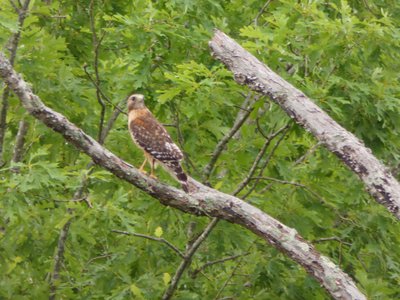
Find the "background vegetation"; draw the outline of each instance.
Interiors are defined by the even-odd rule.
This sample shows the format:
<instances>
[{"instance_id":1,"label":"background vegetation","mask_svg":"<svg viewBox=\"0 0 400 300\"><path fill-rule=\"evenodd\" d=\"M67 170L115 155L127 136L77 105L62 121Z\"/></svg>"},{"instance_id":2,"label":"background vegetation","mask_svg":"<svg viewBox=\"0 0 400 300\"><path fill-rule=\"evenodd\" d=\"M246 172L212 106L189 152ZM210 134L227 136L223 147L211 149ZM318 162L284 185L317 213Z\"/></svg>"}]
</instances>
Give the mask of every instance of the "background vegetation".
<instances>
[{"instance_id":1,"label":"background vegetation","mask_svg":"<svg viewBox=\"0 0 400 300\"><path fill-rule=\"evenodd\" d=\"M288 124L288 128L273 139L258 166L256 174L261 180L252 180L239 195L297 231L356 280L359 287L370 299L400 299L400 224L365 192L362 184L336 157L320 146L312 136L295 124L274 104L263 98L255 101L256 96L234 82L231 73L210 56L207 43L216 27L226 32L278 73L306 93L344 127L358 136L397 176L400 162L399 74L400 64L400 4L396 1L288 1L188 1L184 0L170 1L65 1L31 1L18 44L15 66L46 104L65 115L85 132L97 137L119 103L133 91L145 94L149 108L164 123L186 154L185 168L195 179L204 179L204 170L217 143L232 127L246 98L250 99L244 109L253 109L248 119L223 152L208 180L216 188L231 194L245 177L269 134ZM8 110L0 173L0 299L48 299L51 287L56 288L59 299L159 299L168 286L182 258L165 245L139 237L121 235L111 230L120 230L168 239L182 251L208 222L208 218L196 218L161 205L150 197L99 168L89 165L90 159L65 142L61 137L27 115L16 97L10 93ZM221 221L194 256L191 268L182 278L175 294L176 299L303 299L330 299L325 290L298 265L242 228ZM138 167L143 155L132 143L126 127L126 116L121 113L110 132L104 146ZM12 49L12 38L18 31L18 14L13 6L21 7L16 1L0 0L0 44L4 50ZM21 162L12 159L21 119L28 127ZM65 250L58 280L53 276L60 232L66 232ZM227 257L233 258L195 272L206 263ZM160 170L161 180L176 184L170 177Z\"/></svg>"}]
</instances>

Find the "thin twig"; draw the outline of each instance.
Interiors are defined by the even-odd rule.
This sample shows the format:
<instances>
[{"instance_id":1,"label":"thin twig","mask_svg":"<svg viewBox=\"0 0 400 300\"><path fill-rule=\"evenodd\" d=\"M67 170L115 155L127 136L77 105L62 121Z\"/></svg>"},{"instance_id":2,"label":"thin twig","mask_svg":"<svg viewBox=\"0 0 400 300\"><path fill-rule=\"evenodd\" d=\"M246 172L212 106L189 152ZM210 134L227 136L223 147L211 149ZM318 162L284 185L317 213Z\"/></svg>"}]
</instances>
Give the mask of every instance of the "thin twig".
<instances>
[{"instance_id":1,"label":"thin twig","mask_svg":"<svg viewBox=\"0 0 400 300\"><path fill-rule=\"evenodd\" d=\"M218 291L215 297L214 296L214 300L217 300L221 294L222 292L228 284L231 279L232 279L235 274L237 270L240 266L243 260L244 256L241 256L238 261L236 265L229 276L226 280L222 286ZM248 248L246 252L250 252L251 247L252 247L255 242L256 241L253 241Z\"/></svg>"},{"instance_id":2,"label":"thin twig","mask_svg":"<svg viewBox=\"0 0 400 300\"><path fill-rule=\"evenodd\" d=\"M64 225L61 230L60 233L57 245L57 251L54 258L54 266L49 285L50 285L50 293L49 300L55 300L56 298L57 287L58 283L61 266L64 259L65 245L67 238L70 226L72 222L73 217L71 217Z\"/></svg>"},{"instance_id":3,"label":"thin twig","mask_svg":"<svg viewBox=\"0 0 400 300\"><path fill-rule=\"evenodd\" d=\"M196 277L198 273L203 271L204 269L208 267L216 264L225 262L230 260L234 260L240 257L249 255L251 253L249 252L231 256L216 260L207 262L192 272L191 273L191 277L194 278Z\"/></svg>"},{"instance_id":4,"label":"thin twig","mask_svg":"<svg viewBox=\"0 0 400 300\"><path fill-rule=\"evenodd\" d=\"M352 244L351 243L342 241L343 240L338 237L334 236L333 237L321 238L313 240L312 243L320 243L328 241L336 241L340 243L341 244L348 246L352 246Z\"/></svg>"},{"instance_id":5,"label":"thin twig","mask_svg":"<svg viewBox=\"0 0 400 300\"><path fill-rule=\"evenodd\" d=\"M213 153L209 162L204 169L203 174L203 180L204 182L208 182L211 173L217 160L222 152L224 150L225 146L240 128L244 123L249 116L252 110L253 109L250 109L246 111L245 112L241 118L237 121L231 129L218 143ZM246 105L249 101L250 96L251 98L251 93L249 93L246 97L245 101Z\"/></svg>"},{"instance_id":6,"label":"thin twig","mask_svg":"<svg viewBox=\"0 0 400 300\"><path fill-rule=\"evenodd\" d=\"M9 0L9 2L14 9L14 10L18 15L20 11L20 10L16 5L14 2L15 1Z\"/></svg>"},{"instance_id":7,"label":"thin twig","mask_svg":"<svg viewBox=\"0 0 400 300\"><path fill-rule=\"evenodd\" d=\"M96 87L100 86L100 79L98 67L99 53L101 43L104 36L104 31L102 37L98 39L95 26L94 9L94 0L91 0L89 7L90 28L91 28L92 33L93 53L94 51L93 65L95 73L95 77ZM96 97L99 104L101 108L99 124L99 129L98 140L101 140L101 137L103 129L105 115L106 107L102 97L101 93L97 87L96 90Z\"/></svg>"},{"instance_id":8,"label":"thin twig","mask_svg":"<svg viewBox=\"0 0 400 300\"><path fill-rule=\"evenodd\" d=\"M104 100L110 104L114 109L118 109L120 112L121 113L127 115L127 113L112 102L108 96L104 93L100 87L96 82L88 71L87 68L88 68L87 64L84 64L83 67L85 73L88 77L89 79L95 87L97 92L98 90L101 95L103 100Z\"/></svg>"},{"instance_id":9,"label":"thin twig","mask_svg":"<svg viewBox=\"0 0 400 300\"><path fill-rule=\"evenodd\" d=\"M273 148L271 150L266 159L260 168L259 175L261 177L264 171L267 167L270 161L276 150L282 141L290 127L290 126L288 123L287 125L282 128L284 128L281 136L275 144ZM242 198L242 199L246 199L252 192L257 186L260 180L259 179L255 179L255 183L252 186Z\"/></svg>"},{"instance_id":10,"label":"thin twig","mask_svg":"<svg viewBox=\"0 0 400 300\"><path fill-rule=\"evenodd\" d=\"M130 232L118 230L110 230L113 232L121 234L127 235L144 238L149 240L156 241L162 243L166 245L171 249L176 252L179 256L185 259L185 254L182 253L179 249L166 239L142 234Z\"/></svg>"},{"instance_id":11,"label":"thin twig","mask_svg":"<svg viewBox=\"0 0 400 300\"><path fill-rule=\"evenodd\" d=\"M367 9L371 13L374 15L378 14L372 10L372 9L366 0L362 0L364 4L364 5Z\"/></svg>"},{"instance_id":12,"label":"thin twig","mask_svg":"<svg viewBox=\"0 0 400 300\"><path fill-rule=\"evenodd\" d=\"M256 120L256 124L258 132L266 139L268 139L269 138L267 134L265 133L264 132L261 127L259 123L259 119L261 118L257 117ZM274 130L274 129L275 128L271 129Z\"/></svg>"},{"instance_id":13,"label":"thin twig","mask_svg":"<svg viewBox=\"0 0 400 300\"><path fill-rule=\"evenodd\" d=\"M191 160L189 154L185 151L184 150L184 140L180 125L180 119L179 112L177 108L173 106L173 107L170 108L173 110L174 118L174 122L173 126L175 127L177 131L178 141L179 146L183 153L184 157L184 161L186 169L186 173L191 176L190 168L191 166L196 174L198 171L196 167L192 161Z\"/></svg>"},{"instance_id":14,"label":"thin twig","mask_svg":"<svg viewBox=\"0 0 400 300\"><path fill-rule=\"evenodd\" d=\"M86 262L85 266L87 266L93 262L94 261L100 259L107 258L112 256L112 254L105 254L103 255L97 256L93 258L92 258Z\"/></svg>"},{"instance_id":15,"label":"thin twig","mask_svg":"<svg viewBox=\"0 0 400 300\"><path fill-rule=\"evenodd\" d=\"M17 32L12 35L9 41L10 61L11 66L14 66L14 64L19 43L24 22L27 15L30 0L26 0L20 10L15 6L14 2L10 0L11 5L12 5L18 14L18 28ZM7 127L7 120L8 108L9 104L8 100L10 93L10 89L7 85L4 89L2 97L2 105L0 113L0 167L4 166L5 162L3 161L4 143L5 135Z\"/></svg>"},{"instance_id":16,"label":"thin twig","mask_svg":"<svg viewBox=\"0 0 400 300\"><path fill-rule=\"evenodd\" d=\"M306 151L306 153L300 157L295 161L294 165L297 165L301 163L310 155L315 152L320 145L322 145L322 142L318 141L320 142L318 142Z\"/></svg>"},{"instance_id":17,"label":"thin twig","mask_svg":"<svg viewBox=\"0 0 400 300\"><path fill-rule=\"evenodd\" d=\"M319 200L321 204L327 205L331 208L334 209L334 207L333 207L324 200L322 196L321 196L306 185L300 183L289 181L279 179L271 177L263 176L257 176L259 177L254 177L250 179L253 180L263 180L270 181L286 185L292 185L298 187L300 187L307 191ZM268 189L263 189L263 193L264 192Z\"/></svg>"},{"instance_id":18,"label":"thin twig","mask_svg":"<svg viewBox=\"0 0 400 300\"><path fill-rule=\"evenodd\" d=\"M21 161L22 159L23 153L24 151L25 137L28 131L29 125L29 123L23 118L19 123L18 133L17 134L14 148L13 153L12 161L13 163L17 163ZM13 172L18 173L19 171L19 167L15 167L11 169Z\"/></svg>"},{"instance_id":19,"label":"thin twig","mask_svg":"<svg viewBox=\"0 0 400 300\"><path fill-rule=\"evenodd\" d=\"M258 26L258 20L259 18L264 12L272 0L268 0L263 6L257 14L253 21L255 26Z\"/></svg>"},{"instance_id":20,"label":"thin twig","mask_svg":"<svg viewBox=\"0 0 400 300\"><path fill-rule=\"evenodd\" d=\"M99 141L100 144L104 144L105 140L113 126L115 122L119 116L122 110L121 108L124 104L125 106L126 101L124 98L115 108L110 117L105 127L103 127Z\"/></svg>"},{"instance_id":21,"label":"thin twig","mask_svg":"<svg viewBox=\"0 0 400 300\"><path fill-rule=\"evenodd\" d=\"M238 186L234 192L233 191L233 195L236 195L246 187L250 181L254 174L258 166L258 165L265 153L267 148L273 139L288 127L288 125L286 125L281 128L275 132L269 135L264 144L260 150L254 161L252 166L249 171L247 175Z\"/></svg>"},{"instance_id":22,"label":"thin twig","mask_svg":"<svg viewBox=\"0 0 400 300\"><path fill-rule=\"evenodd\" d=\"M161 300L167 300L172 298L173 294L176 289L180 279L183 274L185 269L190 265L193 256L202 243L207 237L212 230L217 224L220 220L218 218L214 218L208 225L202 233L192 245L189 249L185 254L185 257L177 269L172 279L170 284L164 294Z\"/></svg>"}]
</instances>

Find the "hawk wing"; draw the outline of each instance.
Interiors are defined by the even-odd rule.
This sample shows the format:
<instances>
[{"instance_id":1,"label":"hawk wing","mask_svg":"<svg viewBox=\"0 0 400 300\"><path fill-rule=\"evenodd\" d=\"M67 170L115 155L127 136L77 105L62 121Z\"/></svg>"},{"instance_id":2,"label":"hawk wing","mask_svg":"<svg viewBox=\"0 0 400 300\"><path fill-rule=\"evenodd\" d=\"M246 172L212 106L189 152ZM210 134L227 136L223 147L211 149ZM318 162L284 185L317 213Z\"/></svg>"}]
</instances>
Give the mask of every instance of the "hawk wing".
<instances>
[{"instance_id":1,"label":"hawk wing","mask_svg":"<svg viewBox=\"0 0 400 300\"><path fill-rule=\"evenodd\" d=\"M174 143L166 130L154 117L150 112L146 114L138 117L130 121L129 127L132 138L137 145L153 157L161 162L175 161L179 161L184 157L178 146Z\"/></svg>"}]
</instances>

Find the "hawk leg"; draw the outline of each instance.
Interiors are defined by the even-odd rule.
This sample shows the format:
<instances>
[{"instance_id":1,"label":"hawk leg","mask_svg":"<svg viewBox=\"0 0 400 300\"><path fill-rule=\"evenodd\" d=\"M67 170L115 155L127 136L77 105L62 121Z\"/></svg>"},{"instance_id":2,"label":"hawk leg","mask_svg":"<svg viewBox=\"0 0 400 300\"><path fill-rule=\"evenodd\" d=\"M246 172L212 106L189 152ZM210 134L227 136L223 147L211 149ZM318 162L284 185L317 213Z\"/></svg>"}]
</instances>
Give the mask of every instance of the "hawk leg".
<instances>
[{"instance_id":1,"label":"hawk leg","mask_svg":"<svg viewBox=\"0 0 400 300\"><path fill-rule=\"evenodd\" d=\"M146 157L145 155L145 159L141 166L140 165L139 171L145 174L147 174L147 173L144 169L145 166L147 161L148 161L147 155Z\"/></svg>"},{"instance_id":2,"label":"hawk leg","mask_svg":"<svg viewBox=\"0 0 400 300\"><path fill-rule=\"evenodd\" d=\"M154 179L157 179L156 175L154 174L155 164L155 159L151 158L150 161L151 168L151 172L150 177Z\"/></svg>"}]
</instances>

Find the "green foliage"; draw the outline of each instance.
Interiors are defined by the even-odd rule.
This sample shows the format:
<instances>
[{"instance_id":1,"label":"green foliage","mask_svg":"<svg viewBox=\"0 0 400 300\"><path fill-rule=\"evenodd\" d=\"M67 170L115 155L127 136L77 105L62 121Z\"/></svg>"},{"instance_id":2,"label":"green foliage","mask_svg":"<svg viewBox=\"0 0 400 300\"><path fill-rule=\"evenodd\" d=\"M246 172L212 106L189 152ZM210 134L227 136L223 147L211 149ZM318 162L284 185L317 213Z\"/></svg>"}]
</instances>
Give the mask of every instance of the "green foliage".
<instances>
[{"instance_id":1,"label":"green foliage","mask_svg":"<svg viewBox=\"0 0 400 300\"><path fill-rule=\"evenodd\" d=\"M400 59L400 4L395 1L271 1L254 23L265 1L161 1L136 0L132 1L94 1L93 22L99 44L98 68L101 88L115 106L134 90L144 93L149 107L162 122L180 126L169 127L170 133L188 155L184 168L198 180L217 143L233 124L248 91L234 82L232 74L210 56L207 43L216 27L228 33L278 73L306 93L342 125L362 139L387 166L398 166L400 161L399 79ZM17 173L11 171L15 165L8 164L0 170L0 299L48 299L50 278L60 230L72 218L57 290L60 299L159 299L174 274L181 258L163 244L137 237L121 235L110 231L116 229L166 238L183 251L189 238L186 233L190 220L196 223L195 236L209 220L190 216L161 205L148 196L97 167L87 170L88 159L58 135L28 116L30 127L26 140L26 152ZM272 158L260 176L274 178L280 181L261 180L246 199L297 231L354 278L361 290L371 299L400 299L400 225L364 191L362 184L336 157L320 146L309 152L316 143L315 138L293 123L286 136L272 153L279 137L273 140L261 164L272 154ZM16 67L46 104L63 114L90 135L97 138L101 108L96 99L96 89L82 67L95 79L95 54L90 16L90 1L66 1L32 1L17 53ZM175 299L213 299L232 273L231 280L219 296L239 299L330 299L319 284L298 265L254 235L235 225L221 222L194 256L192 271L207 262L250 251L250 255L210 266L194 278L188 273L182 277ZM291 121L276 105L263 98L256 102L249 119L221 155L210 178L211 183L220 190L231 193L246 175L265 140L260 131L269 134ZM121 114L104 145L120 157L138 166L143 155L132 143L126 128L126 117ZM26 113L13 94L10 101L4 159L10 161L19 121ZM17 31L17 16L9 1L0 0L0 44L6 50L10 36ZM82 201L71 201L84 176L89 178L87 189L91 209ZM177 185L165 172L160 171L161 180ZM106 102L106 121L110 116L114 106ZM253 185L253 180L240 195L245 195Z\"/></svg>"}]
</instances>

